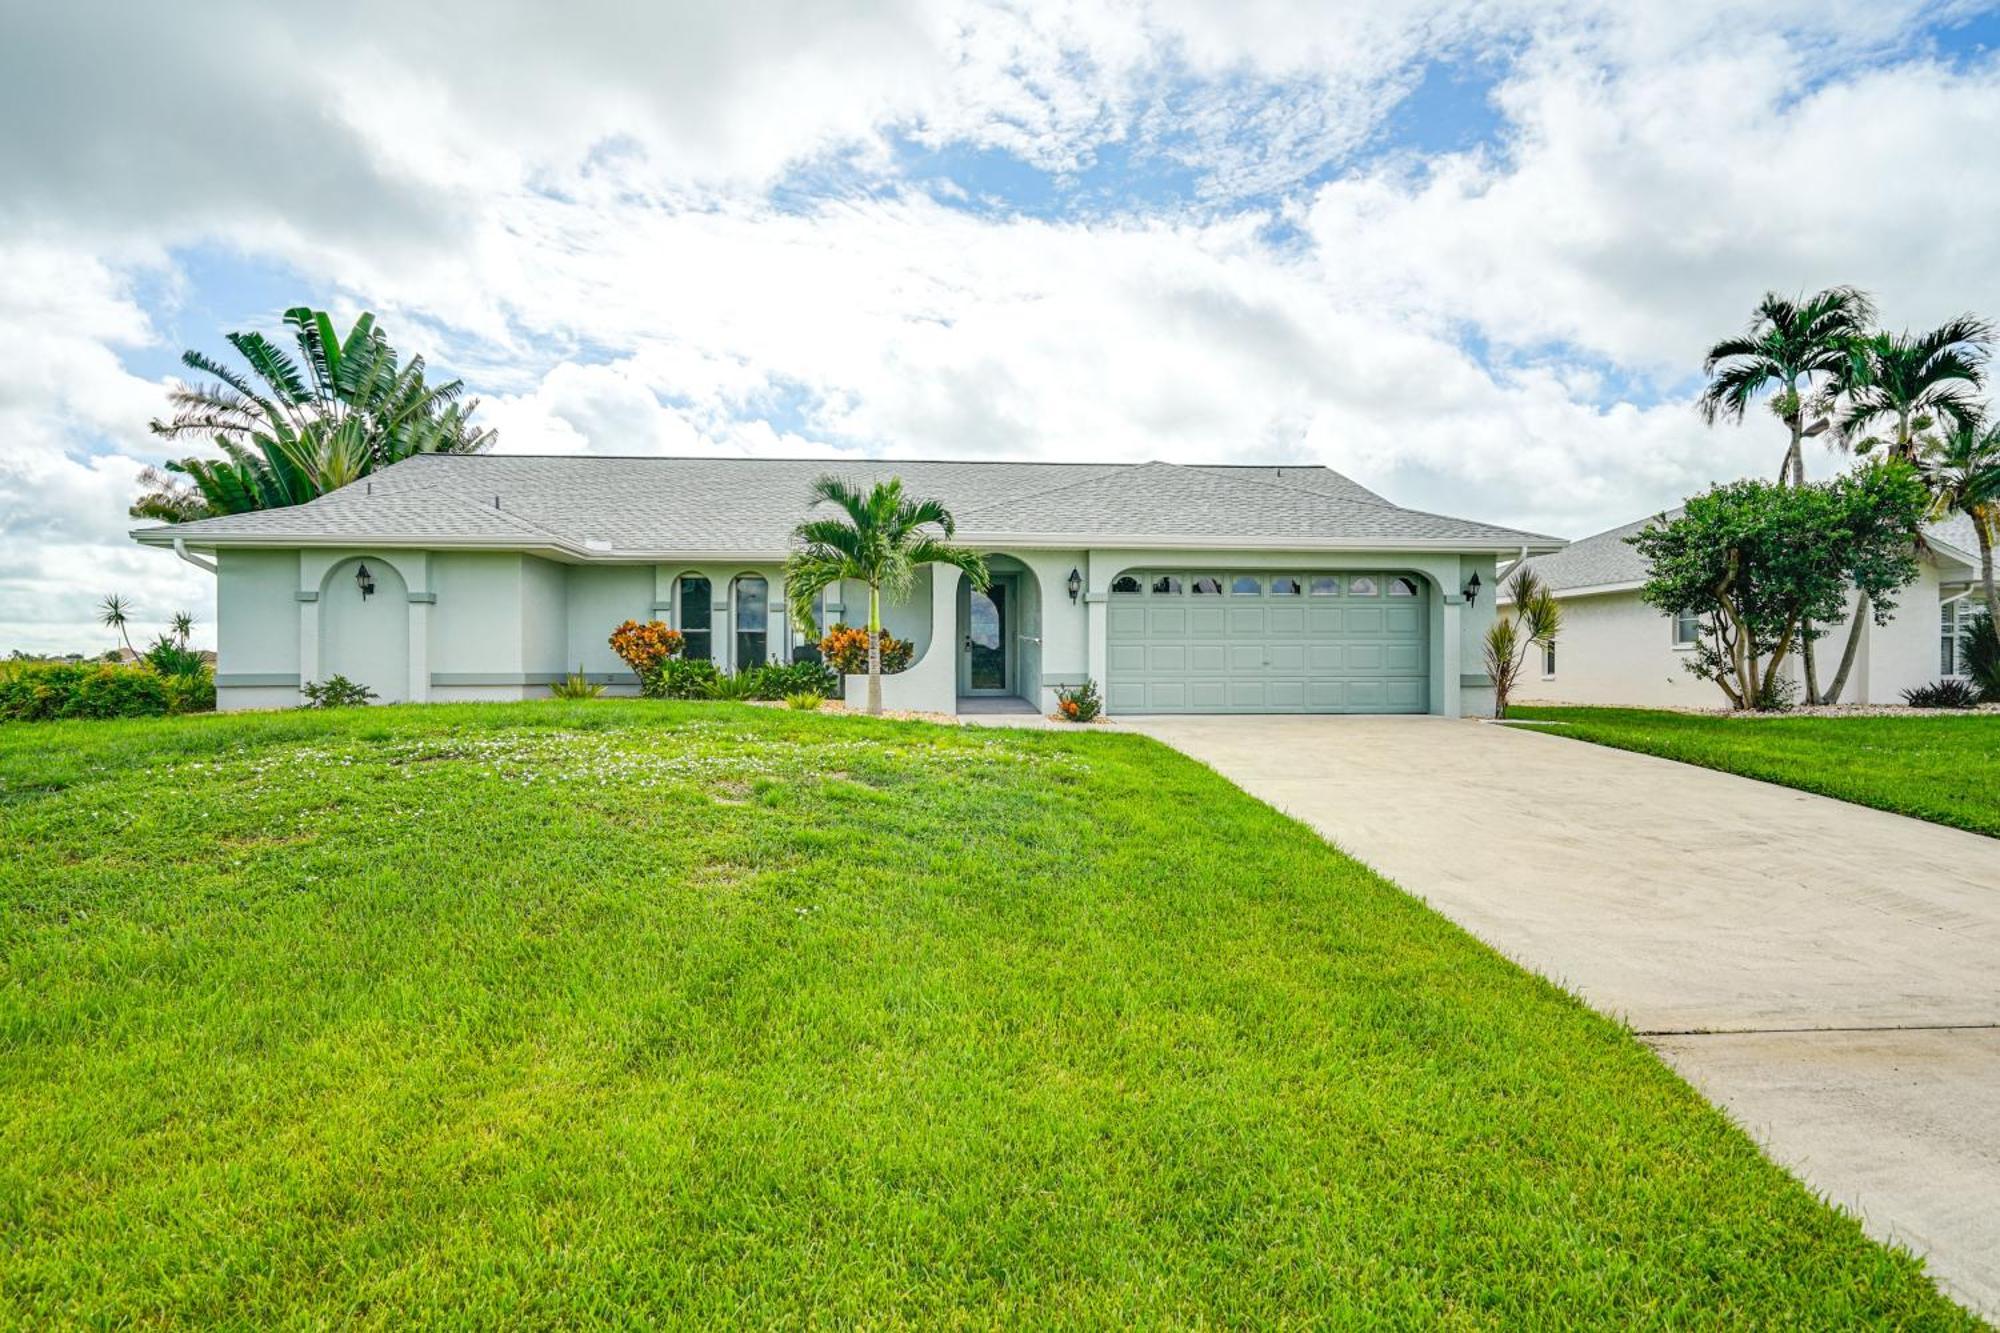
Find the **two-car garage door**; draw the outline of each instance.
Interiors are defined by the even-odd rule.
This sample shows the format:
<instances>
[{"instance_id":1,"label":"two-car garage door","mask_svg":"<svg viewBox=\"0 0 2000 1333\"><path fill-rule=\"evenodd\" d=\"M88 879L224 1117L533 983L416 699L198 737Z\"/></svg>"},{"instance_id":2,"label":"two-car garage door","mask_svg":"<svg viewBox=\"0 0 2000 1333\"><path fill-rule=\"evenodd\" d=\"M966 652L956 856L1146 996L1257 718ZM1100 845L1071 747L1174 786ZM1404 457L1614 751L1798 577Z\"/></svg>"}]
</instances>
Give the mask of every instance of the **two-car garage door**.
<instances>
[{"instance_id":1,"label":"two-car garage door","mask_svg":"<svg viewBox=\"0 0 2000 1333\"><path fill-rule=\"evenodd\" d=\"M1344 572L1246 573L1159 570L1126 572L1114 580L1110 590L1106 700L1109 711L1131 713L1324 712L1397 713L1428 711L1428 585L1414 574Z\"/></svg>"}]
</instances>

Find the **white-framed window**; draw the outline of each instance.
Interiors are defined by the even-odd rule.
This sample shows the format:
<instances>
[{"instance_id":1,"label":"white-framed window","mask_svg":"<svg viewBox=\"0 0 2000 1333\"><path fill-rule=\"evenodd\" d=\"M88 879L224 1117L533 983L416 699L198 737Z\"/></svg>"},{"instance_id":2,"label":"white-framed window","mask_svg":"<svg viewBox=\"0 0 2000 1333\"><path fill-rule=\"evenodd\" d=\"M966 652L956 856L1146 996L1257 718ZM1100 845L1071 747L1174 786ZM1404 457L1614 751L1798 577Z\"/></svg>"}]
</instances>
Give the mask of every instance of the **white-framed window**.
<instances>
[{"instance_id":1,"label":"white-framed window","mask_svg":"<svg viewBox=\"0 0 2000 1333\"><path fill-rule=\"evenodd\" d=\"M1553 679L1556 674L1557 664L1556 645L1553 641L1543 645L1542 652L1542 674L1545 679Z\"/></svg>"},{"instance_id":2,"label":"white-framed window","mask_svg":"<svg viewBox=\"0 0 2000 1333\"><path fill-rule=\"evenodd\" d=\"M712 587L709 579L701 575L685 574L678 579L675 595L677 626L684 638L683 656L689 660L707 660L713 657L712 632Z\"/></svg>"},{"instance_id":3,"label":"white-framed window","mask_svg":"<svg viewBox=\"0 0 2000 1333\"><path fill-rule=\"evenodd\" d=\"M768 655L769 602L767 579L755 574L744 574L734 579L735 660L733 664L737 670L764 665Z\"/></svg>"},{"instance_id":4,"label":"white-framed window","mask_svg":"<svg viewBox=\"0 0 2000 1333\"><path fill-rule=\"evenodd\" d=\"M1962 635L1967 619L1961 612L1966 599L1962 596L1942 603L1940 609L1940 671L1943 676L1953 677L1963 676L1967 673L1962 651Z\"/></svg>"},{"instance_id":5,"label":"white-framed window","mask_svg":"<svg viewBox=\"0 0 2000 1333\"><path fill-rule=\"evenodd\" d=\"M1691 611L1680 611L1673 616L1672 641L1674 648L1693 648L1699 643L1701 634L1701 621L1698 613Z\"/></svg>"}]
</instances>

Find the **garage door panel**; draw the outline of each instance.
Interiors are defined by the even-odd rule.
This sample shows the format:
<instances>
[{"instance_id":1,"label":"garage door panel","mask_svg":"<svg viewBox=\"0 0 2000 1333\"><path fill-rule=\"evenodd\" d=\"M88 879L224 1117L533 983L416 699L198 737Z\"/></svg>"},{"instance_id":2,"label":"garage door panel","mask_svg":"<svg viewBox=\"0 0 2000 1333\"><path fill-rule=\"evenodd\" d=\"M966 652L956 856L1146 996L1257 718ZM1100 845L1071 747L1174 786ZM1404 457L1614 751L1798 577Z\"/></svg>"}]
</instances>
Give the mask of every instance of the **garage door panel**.
<instances>
[{"instance_id":1,"label":"garage door panel","mask_svg":"<svg viewBox=\"0 0 2000 1333\"><path fill-rule=\"evenodd\" d=\"M1153 593L1157 574L1139 574L1146 591L1110 608L1106 703L1115 712L1364 712L1421 711L1428 706L1427 651L1430 620L1427 598L1354 597L1353 585L1392 587L1395 575L1336 575L1342 595L1289 599L1192 592L1194 585L1234 587L1233 573L1198 569L1180 574L1182 593Z\"/></svg>"}]
</instances>

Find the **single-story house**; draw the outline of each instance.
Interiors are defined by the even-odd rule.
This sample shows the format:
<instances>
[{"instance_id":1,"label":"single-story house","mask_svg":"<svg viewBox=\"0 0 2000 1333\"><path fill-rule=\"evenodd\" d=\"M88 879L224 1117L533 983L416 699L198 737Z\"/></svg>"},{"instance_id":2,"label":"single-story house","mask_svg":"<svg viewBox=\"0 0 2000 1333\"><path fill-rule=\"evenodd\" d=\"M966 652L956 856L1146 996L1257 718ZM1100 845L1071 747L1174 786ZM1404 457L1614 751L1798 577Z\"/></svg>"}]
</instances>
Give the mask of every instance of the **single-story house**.
<instances>
[{"instance_id":1,"label":"single-story house","mask_svg":"<svg viewBox=\"0 0 2000 1333\"><path fill-rule=\"evenodd\" d=\"M1403 712L1479 716L1493 707L1479 643L1493 614L1496 562L1558 550L1559 539L1401 508L1326 467L486 455L414 457L304 505L136 530L132 536L213 570L218 580L219 708L296 705L302 684L339 674L370 686L384 702L534 698L573 670L627 692L637 683L606 642L623 620L663 619L686 635L687 652L731 669L791 657L805 638L787 615L783 567L813 479L831 473L862 485L899 476L912 496L938 498L956 515L959 541L985 555L994 582L976 592L954 568L929 569L883 615L888 631L915 644L914 664L884 682L887 707L943 712L1001 707L1052 711L1056 688L1095 679L1111 712ZM826 593L819 623L865 621L865 589L847 584Z\"/></svg>"},{"instance_id":2,"label":"single-story house","mask_svg":"<svg viewBox=\"0 0 2000 1333\"><path fill-rule=\"evenodd\" d=\"M1557 553L1530 557L1528 562L1563 606L1563 623L1556 646L1531 661L1517 692L1523 702L1714 708L1727 703L1716 685L1683 669L1698 640L1698 618L1663 614L1639 600L1647 569L1639 552L1625 540L1656 521L1650 517L1575 541ZM1976 541L1970 519L1961 516L1927 527L1918 578L1897 595L1897 606L1888 625L1865 624L1843 703L1901 704L1903 691L1947 677L1963 676L1960 627L1978 606ZM1847 626L1837 626L1815 646L1821 687L1831 683L1846 642ZM1802 662L1795 655L1781 671L1802 682Z\"/></svg>"}]
</instances>

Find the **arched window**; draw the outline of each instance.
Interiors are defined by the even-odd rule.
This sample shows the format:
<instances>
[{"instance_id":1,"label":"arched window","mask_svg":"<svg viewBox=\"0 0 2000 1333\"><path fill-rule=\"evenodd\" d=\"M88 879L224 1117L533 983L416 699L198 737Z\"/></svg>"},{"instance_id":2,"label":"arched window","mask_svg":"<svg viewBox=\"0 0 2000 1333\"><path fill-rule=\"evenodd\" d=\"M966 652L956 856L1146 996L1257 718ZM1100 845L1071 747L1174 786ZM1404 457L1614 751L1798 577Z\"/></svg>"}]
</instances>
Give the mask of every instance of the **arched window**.
<instances>
[{"instance_id":1,"label":"arched window","mask_svg":"<svg viewBox=\"0 0 2000 1333\"><path fill-rule=\"evenodd\" d=\"M1353 576L1349 582L1349 595L1356 597L1372 597L1377 595L1378 590L1376 580L1369 576Z\"/></svg>"},{"instance_id":2,"label":"arched window","mask_svg":"<svg viewBox=\"0 0 2000 1333\"><path fill-rule=\"evenodd\" d=\"M1142 586L1138 578L1129 574L1124 574L1114 579L1110 587L1111 593L1115 595L1134 595L1141 592Z\"/></svg>"},{"instance_id":3,"label":"arched window","mask_svg":"<svg viewBox=\"0 0 2000 1333\"><path fill-rule=\"evenodd\" d=\"M709 579L698 575L683 575L678 579L675 600L675 608L678 621L677 627L685 639L683 656L690 660L713 660L712 629L712 587Z\"/></svg>"},{"instance_id":4,"label":"arched window","mask_svg":"<svg viewBox=\"0 0 2000 1333\"><path fill-rule=\"evenodd\" d=\"M767 580L761 576L745 574L734 581L735 668L739 670L764 664L768 656L768 631L769 613Z\"/></svg>"},{"instance_id":5,"label":"arched window","mask_svg":"<svg viewBox=\"0 0 2000 1333\"><path fill-rule=\"evenodd\" d=\"M1317 597L1339 596L1340 592L1340 581L1338 577L1329 575L1317 575L1312 577L1310 587L1311 595Z\"/></svg>"},{"instance_id":6,"label":"arched window","mask_svg":"<svg viewBox=\"0 0 2000 1333\"><path fill-rule=\"evenodd\" d=\"M1281 576L1273 577L1270 584L1271 595L1278 597L1295 597L1301 594L1302 588L1300 579L1292 576Z\"/></svg>"},{"instance_id":7,"label":"arched window","mask_svg":"<svg viewBox=\"0 0 2000 1333\"><path fill-rule=\"evenodd\" d=\"M1161 574L1154 579L1151 590L1154 595L1179 595L1183 590L1182 580L1177 576L1169 574Z\"/></svg>"},{"instance_id":8,"label":"arched window","mask_svg":"<svg viewBox=\"0 0 2000 1333\"><path fill-rule=\"evenodd\" d=\"M1393 597L1416 597L1419 592L1419 586L1415 578L1404 576L1395 576L1390 579L1388 586L1388 596Z\"/></svg>"},{"instance_id":9,"label":"arched window","mask_svg":"<svg viewBox=\"0 0 2000 1333\"><path fill-rule=\"evenodd\" d=\"M1256 576L1240 575L1232 577L1231 586L1231 594L1237 596L1260 596L1263 590L1261 579Z\"/></svg>"},{"instance_id":10,"label":"arched window","mask_svg":"<svg viewBox=\"0 0 2000 1333\"><path fill-rule=\"evenodd\" d=\"M1192 593L1198 595L1220 595L1223 590L1221 579L1215 576L1199 576L1192 581L1191 588Z\"/></svg>"}]
</instances>

